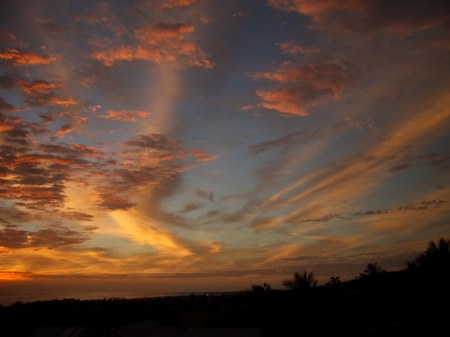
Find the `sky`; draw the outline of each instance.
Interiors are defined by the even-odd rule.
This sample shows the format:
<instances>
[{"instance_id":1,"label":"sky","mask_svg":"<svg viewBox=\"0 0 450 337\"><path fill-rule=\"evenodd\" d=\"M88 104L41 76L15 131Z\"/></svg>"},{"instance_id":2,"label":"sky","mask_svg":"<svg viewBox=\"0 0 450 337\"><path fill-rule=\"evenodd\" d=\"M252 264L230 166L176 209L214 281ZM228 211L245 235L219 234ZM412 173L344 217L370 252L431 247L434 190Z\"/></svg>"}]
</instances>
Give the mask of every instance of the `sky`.
<instances>
[{"instance_id":1,"label":"sky","mask_svg":"<svg viewBox=\"0 0 450 337\"><path fill-rule=\"evenodd\" d=\"M389 270L398 270L427 247L428 241L450 236L450 2L443 0L323 0L227 0L33 1L0 1L0 303L59 297L144 296L174 292L234 290L249 288L252 283L270 282L274 288L295 271L312 270L323 284L333 274L349 280L362 272L367 263L377 262Z\"/></svg>"}]
</instances>

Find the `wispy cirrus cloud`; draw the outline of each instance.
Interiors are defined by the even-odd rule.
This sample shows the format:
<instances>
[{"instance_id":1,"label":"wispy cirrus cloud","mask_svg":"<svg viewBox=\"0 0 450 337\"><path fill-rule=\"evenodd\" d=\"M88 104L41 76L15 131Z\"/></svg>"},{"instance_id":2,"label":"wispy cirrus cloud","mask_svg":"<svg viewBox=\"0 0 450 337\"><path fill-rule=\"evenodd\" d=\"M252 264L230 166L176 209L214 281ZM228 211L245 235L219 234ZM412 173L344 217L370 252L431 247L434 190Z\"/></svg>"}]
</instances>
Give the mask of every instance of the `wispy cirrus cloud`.
<instances>
[{"instance_id":1,"label":"wispy cirrus cloud","mask_svg":"<svg viewBox=\"0 0 450 337\"><path fill-rule=\"evenodd\" d=\"M445 96L433 103L432 107L417 112L412 119L404 122L391 131L392 136L360 156L349 158L340 164L336 163L311 172L292 183L283 190L274 194L257 208L258 211L272 211L297 206L292 211L285 211L283 215L277 217L279 226L300 226L305 223L324 223L346 219L351 219L357 213L349 212L343 212L346 204L350 205L356 200L360 200L370 193L380 188L388 177L386 172L392 159L392 153L398 153L408 145L414 144L423 141L425 135L439 128L440 123L448 118L448 109L442 109L448 100ZM447 199L430 199L434 200L443 200L443 202L429 202L425 199L424 204L413 203L410 209L431 209L435 206L441 207ZM357 215L382 215L392 212L388 209L376 209L367 213L362 212ZM406 211L408 207L399 205L398 211Z\"/></svg>"}]
</instances>

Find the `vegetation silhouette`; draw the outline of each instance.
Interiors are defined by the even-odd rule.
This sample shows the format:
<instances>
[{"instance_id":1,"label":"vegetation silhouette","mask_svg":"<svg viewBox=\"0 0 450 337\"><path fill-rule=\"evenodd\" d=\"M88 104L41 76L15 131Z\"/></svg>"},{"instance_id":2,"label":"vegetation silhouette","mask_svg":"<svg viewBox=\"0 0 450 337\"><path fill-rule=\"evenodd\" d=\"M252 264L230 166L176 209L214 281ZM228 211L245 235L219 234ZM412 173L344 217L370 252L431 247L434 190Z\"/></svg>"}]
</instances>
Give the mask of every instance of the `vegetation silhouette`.
<instances>
[{"instance_id":1,"label":"vegetation silhouette","mask_svg":"<svg viewBox=\"0 0 450 337\"><path fill-rule=\"evenodd\" d=\"M375 277L381 274L387 272L376 262L374 263L369 263L362 274L359 275L362 277Z\"/></svg>"},{"instance_id":2,"label":"vegetation silhouette","mask_svg":"<svg viewBox=\"0 0 450 337\"><path fill-rule=\"evenodd\" d=\"M326 286L333 287L339 287L342 283L342 282L339 276L331 276L329 280L326 284Z\"/></svg>"},{"instance_id":3,"label":"vegetation silhouette","mask_svg":"<svg viewBox=\"0 0 450 337\"><path fill-rule=\"evenodd\" d=\"M252 291L256 293L262 293L271 291L271 285L267 283L264 282L263 285L257 284L255 284L251 285Z\"/></svg>"},{"instance_id":4,"label":"vegetation silhouette","mask_svg":"<svg viewBox=\"0 0 450 337\"><path fill-rule=\"evenodd\" d=\"M316 280L313 272L311 270L310 272L304 271L302 275L297 272L295 272L292 279L287 279L282 282L283 286L291 290L298 291L303 291L317 286L317 280Z\"/></svg>"},{"instance_id":5,"label":"vegetation silhouette","mask_svg":"<svg viewBox=\"0 0 450 337\"><path fill-rule=\"evenodd\" d=\"M188 296L130 299L118 298L84 301L69 299L24 303L18 302L9 306L0 306L0 335L11 337L68 336L68 328L77 329L77 336L114 337L130 336L128 328L138 323L150 326L170 326L169 336L196 336L198 329L206 329L201 336L250 336L260 335L264 337L297 336L310 334L327 335L360 336L448 335L450 314L450 240L441 239L436 243L431 241L425 252L407 264L405 269L398 271L384 271L378 263L369 263L359 277L348 281L341 281L339 276L332 276L324 286L319 286L312 271L296 272L293 277L282 282L286 290L273 289L268 283L251 285L251 290L230 293L194 294ZM143 330L135 336L158 335L154 332ZM242 329L237 335L236 330L226 333L231 328Z\"/></svg>"},{"instance_id":6,"label":"vegetation silhouette","mask_svg":"<svg viewBox=\"0 0 450 337\"><path fill-rule=\"evenodd\" d=\"M450 240L446 240L442 237L437 245L434 241L430 242L428 247L424 253L419 255L414 261L408 262L407 266L410 271L417 271L440 272L448 272L450 267Z\"/></svg>"}]
</instances>

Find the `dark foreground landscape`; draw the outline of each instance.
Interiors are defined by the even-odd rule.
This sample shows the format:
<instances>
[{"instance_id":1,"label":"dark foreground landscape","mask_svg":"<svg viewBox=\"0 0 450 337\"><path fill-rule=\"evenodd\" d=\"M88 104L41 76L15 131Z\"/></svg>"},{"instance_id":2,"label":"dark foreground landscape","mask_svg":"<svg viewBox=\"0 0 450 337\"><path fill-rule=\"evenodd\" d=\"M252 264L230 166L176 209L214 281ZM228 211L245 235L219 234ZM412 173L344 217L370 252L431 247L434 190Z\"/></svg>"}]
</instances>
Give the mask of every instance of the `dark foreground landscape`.
<instances>
[{"instance_id":1,"label":"dark foreground landscape","mask_svg":"<svg viewBox=\"0 0 450 337\"><path fill-rule=\"evenodd\" d=\"M265 336L302 336L314 334L353 336L401 336L410 334L428 336L433 334L448 335L450 314L450 241L441 239L437 244L431 242L425 253L410 262L405 270L394 272L384 271L377 263L369 264L361 276L351 281L341 282L338 277L331 277L327 285L317 286L312 272L295 273L293 278L282 282L288 290L275 290L266 284L252 286L252 290L234 293L209 294L169 297L132 299L117 298L85 301L71 299L18 303L8 306L0 306L1 336L37 336L41 337L84 336L112 336L116 337L163 336L182 337L199 336L229 336L242 337Z\"/></svg>"}]
</instances>

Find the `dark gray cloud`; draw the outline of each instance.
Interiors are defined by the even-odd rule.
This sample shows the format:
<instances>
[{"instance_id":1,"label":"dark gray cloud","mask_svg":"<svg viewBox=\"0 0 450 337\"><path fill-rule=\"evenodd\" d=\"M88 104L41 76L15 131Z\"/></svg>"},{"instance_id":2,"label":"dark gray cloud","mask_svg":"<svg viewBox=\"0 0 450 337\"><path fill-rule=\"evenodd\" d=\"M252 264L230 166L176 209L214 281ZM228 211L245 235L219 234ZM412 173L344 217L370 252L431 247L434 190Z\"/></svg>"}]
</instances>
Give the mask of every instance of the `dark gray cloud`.
<instances>
[{"instance_id":1,"label":"dark gray cloud","mask_svg":"<svg viewBox=\"0 0 450 337\"><path fill-rule=\"evenodd\" d=\"M57 38L61 37L62 33L66 32L66 28L60 24L53 22L43 22L39 25L42 27L43 31L53 38Z\"/></svg>"},{"instance_id":2,"label":"dark gray cloud","mask_svg":"<svg viewBox=\"0 0 450 337\"><path fill-rule=\"evenodd\" d=\"M41 248L45 247L50 249L55 248L82 243L88 239L87 235L63 226L56 228L41 229L36 231L28 231L19 229L12 226L0 229L0 246L13 249L28 248Z\"/></svg>"},{"instance_id":3,"label":"dark gray cloud","mask_svg":"<svg viewBox=\"0 0 450 337\"><path fill-rule=\"evenodd\" d=\"M14 111L15 109L15 107L11 104L6 101L1 97L0 98L0 112L5 112Z\"/></svg>"},{"instance_id":4,"label":"dark gray cloud","mask_svg":"<svg viewBox=\"0 0 450 337\"><path fill-rule=\"evenodd\" d=\"M14 77L13 76L5 75L0 75L0 89L9 89L15 87L16 83L16 81Z\"/></svg>"},{"instance_id":5,"label":"dark gray cloud","mask_svg":"<svg viewBox=\"0 0 450 337\"><path fill-rule=\"evenodd\" d=\"M98 205L103 208L111 211L118 210L126 210L132 208L136 204L126 199L114 194L108 193L101 193L100 196L101 200Z\"/></svg>"},{"instance_id":6,"label":"dark gray cloud","mask_svg":"<svg viewBox=\"0 0 450 337\"><path fill-rule=\"evenodd\" d=\"M386 209L379 209L377 210L368 210L364 211L356 212L351 215L355 216L362 216L379 215L387 214L392 210Z\"/></svg>"},{"instance_id":7,"label":"dark gray cloud","mask_svg":"<svg viewBox=\"0 0 450 337\"><path fill-rule=\"evenodd\" d=\"M180 212L183 213L188 213L196 210L200 208L201 208L202 205L197 203L188 203L184 205L184 206Z\"/></svg>"},{"instance_id":8,"label":"dark gray cloud","mask_svg":"<svg viewBox=\"0 0 450 337\"><path fill-rule=\"evenodd\" d=\"M296 139L300 138L305 139L315 138L320 135L319 131L300 131L298 132L293 132L279 138L274 139L263 142L253 145L249 148L248 155L252 156L261 153L265 152L273 148L283 148L288 147L295 143Z\"/></svg>"},{"instance_id":9,"label":"dark gray cloud","mask_svg":"<svg viewBox=\"0 0 450 337\"><path fill-rule=\"evenodd\" d=\"M329 214L322 216L314 218L310 218L304 219L303 218L299 219L293 219L289 221L292 223L326 223L335 220L342 219L346 219L343 215L339 213L334 213L336 214Z\"/></svg>"},{"instance_id":10,"label":"dark gray cloud","mask_svg":"<svg viewBox=\"0 0 450 337\"><path fill-rule=\"evenodd\" d=\"M430 165L430 167L447 169L450 168L450 156L446 155L443 155L435 153L425 153L427 154L415 155L406 155L401 159L402 163L392 167L389 170L390 173L396 173L415 166L422 165Z\"/></svg>"},{"instance_id":11,"label":"dark gray cloud","mask_svg":"<svg viewBox=\"0 0 450 337\"><path fill-rule=\"evenodd\" d=\"M207 200L212 201L214 201L215 196L213 191L209 190L201 189L202 188L197 188L196 190L196 194L198 198Z\"/></svg>"},{"instance_id":12,"label":"dark gray cloud","mask_svg":"<svg viewBox=\"0 0 450 337\"><path fill-rule=\"evenodd\" d=\"M433 208L441 208L449 202L445 200L423 200L425 201L412 202L402 206L398 207L398 211L404 212L407 211L418 211L425 210Z\"/></svg>"}]
</instances>

